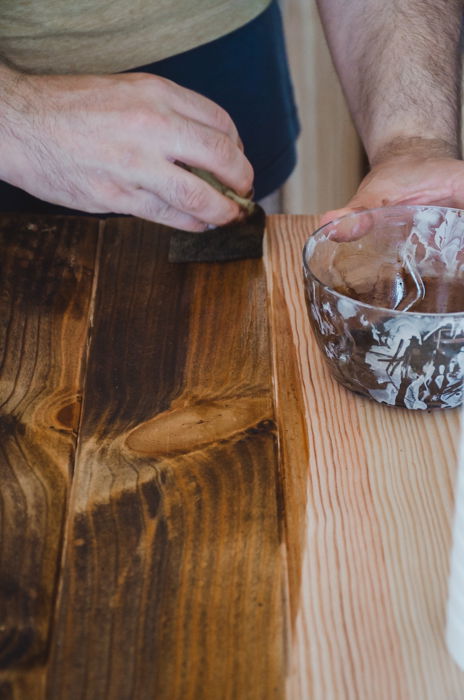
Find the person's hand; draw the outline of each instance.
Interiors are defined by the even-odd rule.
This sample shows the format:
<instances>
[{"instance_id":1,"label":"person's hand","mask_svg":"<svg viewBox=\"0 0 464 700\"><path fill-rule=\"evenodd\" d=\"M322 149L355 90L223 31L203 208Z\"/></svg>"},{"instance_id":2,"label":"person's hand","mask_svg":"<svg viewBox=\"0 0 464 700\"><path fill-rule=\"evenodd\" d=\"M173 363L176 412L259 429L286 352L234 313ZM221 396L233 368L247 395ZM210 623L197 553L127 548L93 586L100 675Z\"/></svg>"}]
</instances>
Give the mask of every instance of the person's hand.
<instances>
[{"instance_id":1,"label":"person's hand","mask_svg":"<svg viewBox=\"0 0 464 700\"><path fill-rule=\"evenodd\" d=\"M152 75L137 73L106 76L36 76L19 74L2 67L0 71L0 178L44 200L83 211L97 213L113 212L133 215L186 230L201 231L208 225L221 225L239 216L239 206L176 163L180 162L208 170L224 183L244 196L252 186L253 170L243 153L243 148L235 126L227 113L213 102L172 82Z\"/></svg>"},{"instance_id":2,"label":"person's hand","mask_svg":"<svg viewBox=\"0 0 464 700\"><path fill-rule=\"evenodd\" d=\"M460 208L464 208L464 161L449 157L429 157L416 155L391 156L377 163L363 180L354 196L345 207L327 212L321 217L321 226L346 214L365 209L402 204L429 204Z\"/></svg>"}]
</instances>

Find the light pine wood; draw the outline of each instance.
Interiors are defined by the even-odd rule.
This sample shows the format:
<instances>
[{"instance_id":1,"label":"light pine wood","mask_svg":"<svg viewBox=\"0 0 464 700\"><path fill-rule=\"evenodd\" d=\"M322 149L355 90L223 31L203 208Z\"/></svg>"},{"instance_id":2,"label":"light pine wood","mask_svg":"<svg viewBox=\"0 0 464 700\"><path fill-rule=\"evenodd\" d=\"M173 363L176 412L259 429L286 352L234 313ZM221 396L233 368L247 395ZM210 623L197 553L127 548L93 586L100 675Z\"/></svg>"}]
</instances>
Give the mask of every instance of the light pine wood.
<instances>
[{"instance_id":1,"label":"light pine wood","mask_svg":"<svg viewBox=\"0 0 464 700\"><path fill-rule=\"evenodd\" d=\"M268 227L267 258L276 394L276 412L283 458L280 463L284 493L287 550L293 566L289 568L290 647L286 697L292 700L457 700L464 697L464 675L450 659L444 644L445 607L459 416L457 411L422 413L381 406L346 391L330 378L306 319L301 270L301 252L305 239L317 226L317 217L272 217ZM289 365L293 365L290 385L297 388L289 400Z\"/></svg>"},{"instance_id":2,"label":"light pine wood","mask_svg":"<svg viewBox=\"0 0 464 700\"><path fill-rule=\"evenodd\" d=\"M351 120L330 56L314 0L284 0L282 5L287 42L287 49L301 124L301 133L298 144L298 165L283 189L283 212L295 214L307 214L324 211L345 205L357 189L362 173L362 150Z\"/></svg>"},{"instance_id":3,"label":"light pine wood","mask_svg":"<svg viewBox=\"0 0 464 700\"><path fill-rule=\"evenodd\" d=\"M98 228L98 222L56 219L53 225L41 218L3 217L0 226L0 490L1 498L0 549L0 698L30 699L41 695L43 665L46 655L59 570L67 495L69 487L79 419Z\"/></svg>"},{"instance_id":4,"label":"light pine wood","mask_svg":"<svg viewBox=\"0 0 464 700\"><path fill-rule=\"evenodd\" d=\"M51 646L47 696L54 699L156 700L284 698L283 581L278 504L278 471L264 274L262 260L222 264L170 265L167 261L168 232L162 227L127 220L107 223L103 242L78 453L70 503L57 616Z\"/></svg>"}]
</instances>

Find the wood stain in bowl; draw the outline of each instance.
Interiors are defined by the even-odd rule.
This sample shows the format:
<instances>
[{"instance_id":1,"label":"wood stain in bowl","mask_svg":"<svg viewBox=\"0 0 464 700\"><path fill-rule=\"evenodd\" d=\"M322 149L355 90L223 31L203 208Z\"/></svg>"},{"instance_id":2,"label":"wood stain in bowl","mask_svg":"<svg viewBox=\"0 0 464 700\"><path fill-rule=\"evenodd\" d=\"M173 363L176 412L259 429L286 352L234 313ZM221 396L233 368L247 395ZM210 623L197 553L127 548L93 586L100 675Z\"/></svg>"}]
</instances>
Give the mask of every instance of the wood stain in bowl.
<instances>
[{"instance_id":1,"label":"wood stain in bowl","mask_svg":"<svg viewBox=\"0 0 464 700\"><path fill-rule=\"evenodd\" d=\"M464 279L459 278L433 277L423 277L422 281L425 288L425 294L423 298L416 301L406 313L459 313L464 312ZM371 305L385 308L394 309L409 295L414 293L413 283L408 274L398 274L393 278L380 278L370 290L364 291L354 290L346 286L333 287L335 291L354 300Z\"/></svg>"}]
</instances>

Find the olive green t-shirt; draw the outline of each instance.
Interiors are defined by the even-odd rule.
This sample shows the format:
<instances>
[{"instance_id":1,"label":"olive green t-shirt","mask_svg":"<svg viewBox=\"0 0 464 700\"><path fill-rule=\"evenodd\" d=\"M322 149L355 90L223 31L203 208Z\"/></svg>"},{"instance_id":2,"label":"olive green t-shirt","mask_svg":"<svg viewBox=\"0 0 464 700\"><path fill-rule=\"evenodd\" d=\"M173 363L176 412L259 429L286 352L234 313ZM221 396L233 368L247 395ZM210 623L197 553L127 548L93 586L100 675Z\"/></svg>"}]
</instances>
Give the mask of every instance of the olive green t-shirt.
<instances>
[{"instance_id":1,"label":"olive green t-shirt","mask_svg":"<svg viewBox=\"0 0 464 700\"><path fill-rule=\"evenodd\" d=\"M228 33L250 21L266 8L271 0L0 0L0 56L18 69L36 73L104 73L117 72L144 65L193 48Z\"/></svg>"}]
</instances>

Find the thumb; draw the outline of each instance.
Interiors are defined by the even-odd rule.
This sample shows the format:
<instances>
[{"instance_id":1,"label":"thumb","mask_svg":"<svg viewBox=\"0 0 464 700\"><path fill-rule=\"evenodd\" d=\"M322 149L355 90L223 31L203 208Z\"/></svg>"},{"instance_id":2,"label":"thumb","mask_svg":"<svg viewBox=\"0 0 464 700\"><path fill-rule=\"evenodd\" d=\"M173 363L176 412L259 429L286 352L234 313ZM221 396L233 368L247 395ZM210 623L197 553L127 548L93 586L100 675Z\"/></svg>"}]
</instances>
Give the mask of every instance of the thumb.
<instances>
[{"instance_id":1,"label":"thumb","mask_svg":"<svg viewBox=\"0 0 464 700\"><path fill-rule=\"evenodd\" d=\"M380 208L384 203L376 194L358 191L345 207L328 211L323 214L320 219L320 227L324 226L330 223L334 224L333 228L328 226L326 230L326 235L330 236L331 239L339 242L356 240L364 236L372 227L375 220L375 216L370 210ZM352 218L348 215L361 214L365 211L365 215L356 216ZM338 224L339 219L343 217L348 217L343 221Z\"/></svg>"},{"instance_id":2,"label":"thumb","mask_svg":"<svg viewBox=\"0 0 464 700\"><path fill-rule=\"evenodd\" d=\"M319 225L323 226L328 223L348 214L354 214L361 211L366 211L366 209L376 209L385 205L388 201L377 192L369 190L369 187L364 187L367 178L365 178L354 195L347 204L339 209L332 209L322 214Z\"/></svg>"},{"instance_id":3,"label":"thumb","mask_svg":"<svg viewBox=\"0 0 464 700\"><path fill-rule=\"evenodd\" d=\"M387 200L377 191L372 191L373 188L363 187L364 180L363 182L358 190L348 203L344 207L328 211L321 216L321 226L325 224L348 214L359 212L364 210L377 208L385 205Z\"/></svg>"},{"instance_id":4,"label":"thumb","mask_svg":"<svg viewBox=\"0 0 464 700\"><path fill-rule=\"evenodd\" d=\"M365 210L367 207L353 205L350 201L345 207L328 211L321 215L320 220L320 225L321 227L329 223L346 215L355 213L361 211Z\"/></svg>"}]
</instances>

